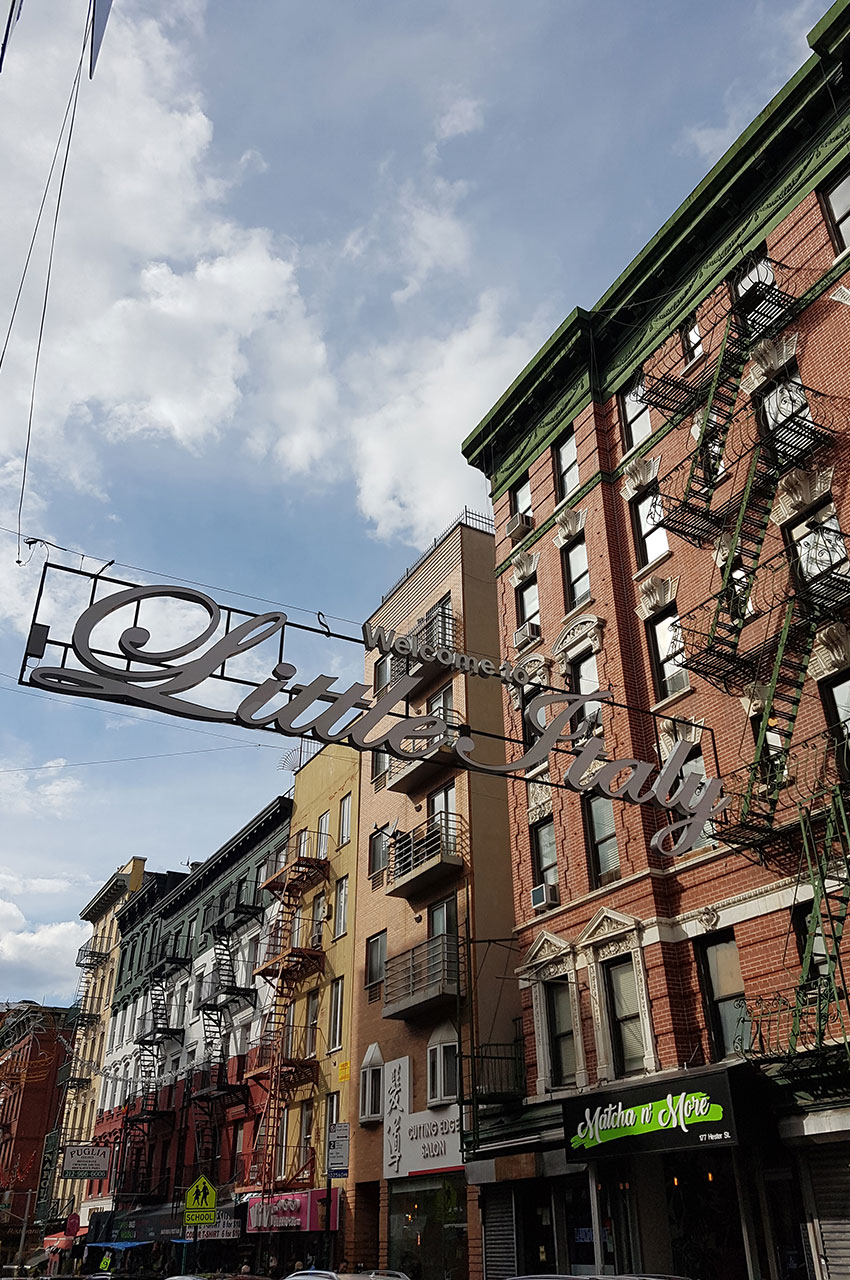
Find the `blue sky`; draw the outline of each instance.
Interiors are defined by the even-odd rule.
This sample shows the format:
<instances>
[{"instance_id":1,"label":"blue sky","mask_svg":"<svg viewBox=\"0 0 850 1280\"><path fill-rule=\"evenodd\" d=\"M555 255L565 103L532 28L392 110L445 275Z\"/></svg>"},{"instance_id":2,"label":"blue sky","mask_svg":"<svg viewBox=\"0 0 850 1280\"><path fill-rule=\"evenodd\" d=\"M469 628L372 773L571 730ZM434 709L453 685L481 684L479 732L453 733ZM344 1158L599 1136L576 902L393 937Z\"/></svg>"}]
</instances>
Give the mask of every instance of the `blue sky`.
<instances>
[{"instance_id":1,"label":"blue sky","mask_svg":"<svg viewBox=\"0 0 850 1280\"><path fill-rule=\"evenodd\" d=\"M94 570L111 558L150 580L178 577L295 606L360 622L422 546L465 504L487 509L486 484L460 458L459 443L573 306L590 306L807 55L805 36L826 5L805 0L722 0L709 8L678 0L407 0L207 3L202 0L116 0L95 79L82 85L61 215L35 412L23 531L86 554L55 558ZM17 566L15 537L0 536L0 998L66 998L76 983L72 954L88 932L76 915L99 884L133 853L158 869L205 857L291 781L275 743L219 729L220 743L181 723L34 695L15 686L44 552ZM78 56L86 0L25 0L0 82L0 325L6 325ZM0 526L14 530L47 239L41 235L0 379ZM315 647L302 666L356 678L356 656Z\"/></svg>"}]
</instances>

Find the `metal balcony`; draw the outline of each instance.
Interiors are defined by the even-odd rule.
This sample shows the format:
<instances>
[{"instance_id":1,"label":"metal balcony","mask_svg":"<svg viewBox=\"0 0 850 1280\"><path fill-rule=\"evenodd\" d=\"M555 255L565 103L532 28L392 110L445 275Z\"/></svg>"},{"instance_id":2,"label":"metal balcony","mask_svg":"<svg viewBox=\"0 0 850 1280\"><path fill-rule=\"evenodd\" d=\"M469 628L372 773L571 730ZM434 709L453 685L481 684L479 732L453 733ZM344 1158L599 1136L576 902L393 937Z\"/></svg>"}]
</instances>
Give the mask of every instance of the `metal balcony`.
<instances>
[{"instance_id":1,"label":"metal balcony","mask_svg":"<svg viewBox=\"0 0 850 1280\"><path fill-rule=\"evenodd\" d=\"M505 1043L492 1043L480 1046L475 1052L473 1060L472 1089L471 1103L487 1104L526 1097L526 1072L523 1041Z\"/></svg>"},{"instance_id":2,"label":"metal balcony","mask_svg":"<svg viewBox=\"0 0 850 1280\"><path fill-rule=\"evenodd\" d=\"M254 971L255 975L269 978L271 971L287 974L295 981L324 970L325 956L322 947L322 925L303 920L298 931L282 924L275 924L261 939L259 962Z\"/></svg>"},{"instance_id":3,"label":"metal balcony","mask_svg":"<svg viewBox=\"0 0 850 1280\"><path fill-rule=\"evenodd\" d=\"M452 748L463 722L459 713L454 711L442 712L437 711L433 714L444 720L448 729L448 739L446 743L433 749L430 755L411 761L391 758L385 790L406 794L429 787L432 783L435 774L448 768L457 768L458 762ZM405 740L405 749L414 750L425 745L427 740L412 738ZM424 719L429 713L423 713Z\"/></svg>"},{"instance_id":4,"label":"metal balcony","mask_svg":"<svg viewBox=\"0 0 850 1280\"><path fill-rule=\"evenodd\" d=\"M156 1045L168 1041L178 1040L182 1043L185 1033L185 1027L173 1025L171 1017L160 1019L147 1017L140 1025L136 1038L136 1043L140 1045Z\"/></svg>"},{"instance_id":5,"label":"metal balcony","mask_svg":"<svg viewBox=\"0 0 850 1280\"><path fill-rule=\"evenodd\" d=\"M329 879L330 870L328 856L332 852L330 836L324 832L306 832L302 831L288 841L286 846L280 852L261 889L278 894L300 896L315 885Z\"/></svg>"},{"instance_id":6,"label":"metal balcony","mask_svg":"<svg viewBox=\"0 0 850 1280\"><path fill-rule=\"evenodd\" d=\"M462 651L464 636L462 620L448 609L434 609L403 637L410 642L413 652L409 658L393 654L390 680L392 685L407 672L420 676L424 680L439 672L448 674L449 670L445 663L439 662L436 655L441 650ZM423 647L426 652L422 654Z\"/></svg>"},{"instance_id":7,"label":"metal balcony","mask_svg":"<svg viewBox=\"0 0 850 1280\"><path fill-rule=\"evenodd\" d=\"M159 944L156 961L152 971L156 975L162 977L181 968L191 969L193 959L191 941L182 934L164 939Z\"/></svg>"},{"instance_id":8,"label":"metal balcony","mask_svg":"<svg viewBox=\"0 0 850 1280\"><path fill-rule=\"evenodd\" d=\"M453 1007L461 993L458 938L453 935L440 935L386 961L382 1014L384 1018L410 1019L443 1006Z\"/></svg>"},{"instance_id":9,"label":"metal balcony","mask_svg":"<svg viewBox=\"0 0 850 1280\"><path fill-rule=\"evenodd\" d=\"M234 1005L242 1003L256 1004L257 992L251 985L244 985L232 974L233 981L228 981L217 970L213 970L210 974L204 977L201 988L199 1006L200 1010L222 1010Z\"/></svg>"},{"instance_id":10,"label":"metal balcony","mask_svg":"<svg viewBox=\"0 0 850 1280\"><path fill-rule=\"evenodd\" d=\"M779 285L778 280L786 277L789 269L782 263L757 255L746 265L736 287L735 310L743 325L750 343L774 336L791 321L798 304L797 298ZM740 282L743 278L750 282L743 291Z\"/></svg>"},{"instance_id":11,"label":"metal balcony","mask_svg":"<svg viewBox=\"0 0 850 1280\"><path fill-rule=\"evenodd\" d=\"M208 904L202 916L202 931L231 930L248 921L259 918L263 915L262 892L256 882L252 880L233 884L213 902Z\"/></svg>"},{"instance_id":12,"label":"metal balcony","mask_svg":"<svg viewBox=\"0 0 850 1280\"><path fill-rule=\"evenodd\" d=\"M83 969L92 969L98 967L109 959L109 949L103 938L92 938L79 948L76 959L76 966Z\"/></svg>"},{"instance_id":13,"label":"metal balcony","mask_svg":"<svg viewBox=\"0 0 850 1280\"><path fill-rule=\"evenodd\" d=\"M244 1092L245 1055L239 1055L226 1061L215 1059L195 1065L190 1078L192 1100L200 1101L223 1097Z\"/></svg>"},{"instance_id":14,"label":"metal balcony","mask_svg":"<svg viewBox=\"0 0 850 1280\"><path fill-rule=\"evenodd\" d=\"M390 896L408 897L429 890L436 884L454 875L464 867L464 857L469 851L469 835L466 820L456 814L440 813L419 824L409 832L397 833L393 840L390 864L385 892Z\"/></svg>"}]
</instances>

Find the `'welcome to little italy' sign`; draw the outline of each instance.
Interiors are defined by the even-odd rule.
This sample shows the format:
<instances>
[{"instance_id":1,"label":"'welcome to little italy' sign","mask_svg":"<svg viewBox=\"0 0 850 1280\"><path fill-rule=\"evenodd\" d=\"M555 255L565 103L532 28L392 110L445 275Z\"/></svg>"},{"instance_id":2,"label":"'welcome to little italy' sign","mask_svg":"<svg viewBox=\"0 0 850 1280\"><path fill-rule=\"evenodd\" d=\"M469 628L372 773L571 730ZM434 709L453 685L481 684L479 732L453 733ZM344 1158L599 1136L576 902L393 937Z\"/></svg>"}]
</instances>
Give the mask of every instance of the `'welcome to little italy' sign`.
<instances>
[{"instance_id":1,"label":"'welcome to little italy' sign","mask_svg":"<svg viewBox=\"0 0 850 1280\"><path fill-rule=\"evenodd\" d=\"M737 1137L729 1082L725 1071L688 1076L614 1092L596 1092L564 1102L565 1143L569 1152L594 1156L622 1155L640 1151L656 1151L736 1145Z\"/></svg>"}]
</instances>

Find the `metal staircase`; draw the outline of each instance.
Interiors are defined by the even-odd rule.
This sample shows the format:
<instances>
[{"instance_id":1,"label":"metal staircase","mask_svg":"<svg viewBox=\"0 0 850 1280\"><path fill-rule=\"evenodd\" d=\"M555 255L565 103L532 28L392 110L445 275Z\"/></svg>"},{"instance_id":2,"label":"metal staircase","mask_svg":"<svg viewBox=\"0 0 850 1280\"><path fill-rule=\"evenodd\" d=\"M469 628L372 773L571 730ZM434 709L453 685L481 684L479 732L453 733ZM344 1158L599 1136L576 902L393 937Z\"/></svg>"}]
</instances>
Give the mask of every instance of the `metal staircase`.
<instances>
[{"instance_id":1,"label":"metal staircase","mask_svg":"<svg viewBox=\"0 0 850 1280\"><path fill-rule=\"evenodd\" d=\"M267 1096L253 1151L247 1154L240 1176L245 1186L259 1186L265 1195L276 1189L303 1185L311 1165L312 1150L304 1152L306 1161L295 1160L294 1165L282 1159L278 1147L284 1115L295 1090L305 1085L315 1087L318 1082L318 1067L316 1059L315 1028L293 1026L293 1003L303 980L324 970L325 957L322 943L323 923L304 920L301 913L304 896L308 890L330 880L326 833L310 833L308 840L300 833L284 853L263 887L278 899L279 911L265 936L255 974L264 978L274 989L273 1003L262 1040L250 1050L245 1068L250 1074L267 1077Z\"/></svg>"}]
</instances>

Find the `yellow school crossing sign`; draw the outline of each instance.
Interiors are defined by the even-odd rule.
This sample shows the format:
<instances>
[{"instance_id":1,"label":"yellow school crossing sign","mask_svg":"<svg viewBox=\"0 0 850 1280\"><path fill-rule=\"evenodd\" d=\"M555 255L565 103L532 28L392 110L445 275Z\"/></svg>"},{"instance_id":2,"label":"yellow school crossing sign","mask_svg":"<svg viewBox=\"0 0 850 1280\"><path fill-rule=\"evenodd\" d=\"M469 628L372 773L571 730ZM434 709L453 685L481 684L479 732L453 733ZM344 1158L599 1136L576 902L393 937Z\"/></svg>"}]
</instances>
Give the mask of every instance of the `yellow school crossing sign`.
<instances>
[{"instance_id":1,"label":"yellow school crossing sign","mask_svg":"<svg viewBox=\"0 0 850 1280\"><path fill-rule=\"evenodd\" d=\"M184 1205L184 1225L215 1224L216 1218L217 1190L203 1174L190 1187L186 1194Z\"/></svg>"}]
</instances>

